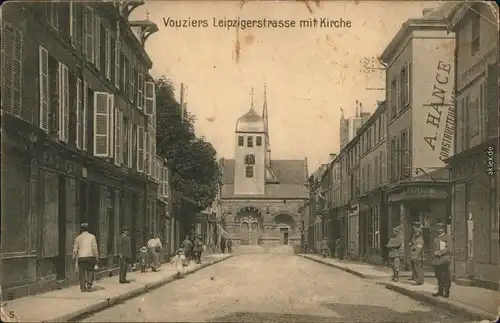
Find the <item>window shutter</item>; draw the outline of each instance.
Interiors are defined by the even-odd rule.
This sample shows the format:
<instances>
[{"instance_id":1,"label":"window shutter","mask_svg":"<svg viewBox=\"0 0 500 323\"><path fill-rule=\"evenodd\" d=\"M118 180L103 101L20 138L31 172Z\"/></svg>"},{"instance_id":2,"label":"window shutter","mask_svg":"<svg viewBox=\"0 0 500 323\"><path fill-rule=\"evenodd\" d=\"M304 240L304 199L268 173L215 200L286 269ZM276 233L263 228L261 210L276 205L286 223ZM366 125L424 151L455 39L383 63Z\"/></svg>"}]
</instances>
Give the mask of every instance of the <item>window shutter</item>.
<instances>
[{"instance_id":1,"label":"window shutter","mask_svg":"<svg viewBox=\"0 0 500 323\"><path fill-rule=\"evenodd\" d=\"M87 125L88 117L88 84L85 80L83 83L83 97L82 118L82 149L87 152L88 134L88 129Z\"/></svg>"},{"instance_id":2,"label":"window shutter","mask_svg":"<svg viewBox=\"0 0 500 323\"><path fill-rule=\"evenodd\" d=\"M108 113L109 121L109 145L108 143L109 149L109 156L110 158L114 157L115 139L114 141L115 119L116 115L115 112L117 109L115 106L114 95L112 94L108 94L108 98L109 114Z\"/></svg>"},{"instance_id":3,"label":"window shutter","mask_svg":"<svg viewBox=\"0 0 500 323\"><path fill-rule=\"evenodd\" d=\"M154 113L156 103L155 90L155 84L152 82L146 82L145 85L145 112L148 116L152 116Z\"/></svg>"},{"instance_id":4,"label":"window shutter","mask_svg":"<svg viewBox=\"0 0 500 323\"><path fill-rule=\"evenodd\" d=\"M115 76L114 83L116 88L119 89L120 89L120 43L118 39L116 41L115 50L115 54L114 52L115 58L115 73L114 78Z\"/></svg>"},{"instance_id":5,"label":"window shutter","mask_svg":"<svg viewBox=\"0 0 500 323\"><path fill-rule=\"evenodd\" d=\"M39 50L39 79L40 87L39 91L40 95L40 128L47 132L49 128L49 102L48 104L49 88L48 66L49 60L48 51L40 45ZM6 77L7 73L4 73L4 77Z\"/></svg>"},{"instance_id":6,"label":"window shutter","mask_svg":"<svg viewBox=\"0 0 500 323\"><path fill-rule=\"evenodd\" d=\"M144 160L145 158L145 163L144 168L145 166L145 172L148 176L150 173L149 163L150 157L150 132L148 131L145 135L145 144L144 142L145 155Z\"/></svg>"},{"instance_id":7,"label":"window shutter","mask_svg":"<svg viewBox=\"0 0 500 323\"><path fill-rule=\"evenodd\" d=\"M412 100L412 63L410 62L411 63L407 63L407 75L406 73L407 81L407 103L410 104L411 104Z\"/></svg>"},{"instance_id":8,"label":"window shutter","mask_svg":"<svg viewBox=\"0 0 500 323\"><path fill-rule=\"evenodd\" d=\"M122 156L121 151L121 132L122 126L121 111L117 109L115 109L115 163L116 165L120 165L122 161L120 157Z\"/></svg>"},{"instance_id":9,"label":"window shutter","mask_svg":"<svg viewBox=\"0 0 500 323\"><path fill-rule=\"evenodd\" d=\"M70 42L72 47L75 48L76 48L76 20L74 3L71 0L69 3L69 13L70 17L69 21L70 23L69 27L70 31Z\"/></svg>"},{"instance_id":10,"label":"window shutter","mask_svg":"<svg viewBox=\"0 0 500 323\"><path fill-rule=\"evenodd\" d=\"M168 187L169 178L168 173L168 169L167 167L163 167L164 175L164 196L168 198L169 194Z\"/></svg>"},{"instance_id":11,"label":"window shutter","mask_svg":"<svg viewBox=\"0 0 500 323\"><path fill-rule=\"evenodd\" d=\"M159 190L160 196L164 197L164 173L161 165L163 164L160 162L159 161L157 168L158 166L158 174Z\"/></svg>"},{"instance_id":12,"label":"window shutter","mask_svg":"<svg viewBox=\"0 0 500 323\"><path fill-rule=\"evenodd\" d=\"M14 45L15 43L13 57L14 59L13 72L13 114L17 116L21 117L22 103L22 68L23 46L23 34L19 30L15 29L14 32Z\"/></svg>"},{"instance_id":13,"label":"window shutter","mask_svg":"<svg viewBox=\"0 0 500 323\"><path fill-rule=\"evenodd\" d=\"M145 133L144 131L144 127L141 126L137 126L138 131L137 140L137 169L140 173L144 171L144 143L145 139L144 137Z\"/></svg>"},{"instance_id":14,"label":"window shutter","mask_svg":"<svg viewBox=\"0 0 500 323\"><path fill-rule=\"evenodd\" d=\"M137 77L137 70L135 66L131 65L130 72L131 73L130 78L130 87L131 85L129 99L132 102L134 102L135 94L137 91L136 87Z\"/></svg>"},{"instance_id":15,"label":"window shutter","mask_svg":"<svg viewBox=\"0 0 500 323\"><path fill-rule=\"evenodd\" d=\"M110 101L109 98L109 94L104 92L94 92L94 135L93 133L94 141L94 156L99 157L109 157L109 136L110 132L109 125L109 115L110 109L109 105Z\"/></svg>"},{"instance_id":16,"label":"window shutter","mask_svg":"<svg viewBox=\"0 0 500 323\"><path fill-rule=\"evenodd\" d=\"M14 50L14 31L11 26L7 24L3 26L3 31L1 39L2 43L2 48L1 46L2 54L2 89L2 93L1 97L2 103L1 108L9 113L13 113L13 105L12 101L13 93L13 89L12 85L13 81L12 77L13 75L13 56L12 54Z\"/></svg>"},{"instance_id":17,"label":"window shutter","mask_svg":"<svg viewBox=\"0 0 500 323\"><path fill-rule=\"evenodd\" d=\"M82 83L80 78L77 78L76 85L76 92L75 90L76 96L76 148L78 149L82 149L82 140L83 136L82 129L83 114L82 99L83 101L82 94Z\"/></svg>"},{"instance_id":18,"label":"window shutter","mask_svg":"<svg viewBox=\"0 0 500 323\"><path fill-rule=\"evenodd\" d=\"M101 32L100 34L101 28L100 17L96 15L95 18L95 27L94 32L95 48L94 46L95 54L94 52L95 60L95 65L98 71L99 69L100 71L101 63Z\"/></svg>"},{"instance_id":19,"label":"window shutter","mask_svg":"<svg viewBox=\"0 0 500 323\"><path fill-rule=\"evenodd\" d=\"M59 77L58 81L59 99L58 103L59 111L58 109L59 114L58 118L59 122L59 140L68 143L69 123L69 74L68 67L62 63L58 63L58 73Z\"/></svg>"},{"instance_id":20,"label":"window shutter","mask_svg":"<svg viewBox=\"0 0 500 323\"><path fill-rule=\"evenodd\" d=\"M137 89L137 106L139 110L143 110L144 98L143 92L144 84L143 74L141 73L138 74Z\"/></svg>"},{"instance_id":21,"label":"window shutter","mask_svg":"<svg viewBox=\"0 0 500 323\"><path fill-rule=\"evenodd\" d=\"M93 11L89 8L87 7L85 11L85 17L84 24L85 32L84 43L84 47L86 59L90 62L94 63L94 41L93 37L94 33L94 19L93 21L94 16Z\"/></svg>"},{"instance_id":22,"label":"window shutter","mask_svg":"<svg viewBox=\"0 0 500 323\"><path fill-rule=\"evenodd\" d=\"M109 29L105 29L105 54L106 58L105 67L105 77L109 80L111 80L111 34Z\"/></svg>"},{"instance_id":23,"label":"window shutter","mask_svg":"<svg viewBox=\"0 0 500 323\"><path fill-rule=\"evenodd\" d=\"M132 132L133 125L131 121L127 130L128 132L128 139L129 137L128 144L128 167L132 167L133 164L132 159L133 153L132 155L133 144L133 140L132 136L133 130Z\"/></svg>"}]
</instances>

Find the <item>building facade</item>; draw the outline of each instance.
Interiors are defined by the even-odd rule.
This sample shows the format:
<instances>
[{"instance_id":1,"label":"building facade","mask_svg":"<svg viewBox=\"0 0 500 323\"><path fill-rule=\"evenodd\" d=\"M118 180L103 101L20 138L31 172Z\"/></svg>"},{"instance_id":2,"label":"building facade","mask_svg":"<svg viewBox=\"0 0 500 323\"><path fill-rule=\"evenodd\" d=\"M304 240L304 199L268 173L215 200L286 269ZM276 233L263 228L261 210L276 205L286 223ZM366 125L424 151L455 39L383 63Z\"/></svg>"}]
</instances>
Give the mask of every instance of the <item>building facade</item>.
<instances>
[{"instance_id":1,"label":"building facade","mask_svg":"<svg viewBox=\"0 0 500 323\"><path fill-rule=\"evenodd\" d=\"M443 19L451 7L447 4L435 10L425 12L421 18L407 20L383 52L381 59L386 66L386 101L388 113L387 130L389 169L389 183L387 188L388 212L388 233L396 226L402 225L405 250L405 264L409 266L411 230L411 223L419 221L423 226L424 246L424 264L429 268L432 255L433 223L440 222L449 224L449 176L447 167L442 159L453 152L453 121L454 117L453 100L453 58L454 36L448 33Z\"/></svg>"},{"instance_id":2,"label":"building facade","mask_svg":"<svg viewBox=\"0 0 500 323\"><path fill-rule=\"evenodd\" d=\"M156 163L155 109L155 86L148 75L152 63L144 49L144 42L149 35L158 30L154 23L147 21L135 24L142 31L140 39L133 34L128 16L138 3L72 3L14 3L3 6L1 11L2 67L1 97L2 103L2 285L8 297L16 297L58 286L61 281L69 282L73 279L72 246L81 222L87 222L98 241L102 271L116 267L118 260L117 242L121 227L126 225L131 228L134 250L138 249L150 232L158 229L157 212L157 190L167 179L161 179L159 175L167 172L166 164Z\"/></svg>"},{"instance_id":3,"label":"building facade","mask_svg":"<svg viewBox=\"0 0 500 323\"><path fill-rule=\"evenodd\" d=\"M264 100L262 116L258 114L253 108L253 97L250 110L237 121L235 135L236 139L235 152L235 159L222 159L223 175L221 193L221 203L222 211L227 221L227 229L235 245L260 245L266 248L281 244L301 244L302 223L299 211L309 198L306 184L308 176L306 159L300 160L281 160L271 159L271 151L269 131L266 93L264 93Z\"/></svg>"},{"instance_id":4,"label":"building facade","mask_svg":"<svg viewBox=\"0 0 500 323\"><path fill-rule=\"evenodd\" d=\"M499 257L499 226L498 193L499 182L498 163L498 132L499 126L498 115L499 89L498 66L499 62L498 17L498 8L485 3L476 3L469 6L462 4L456 6L448 18L449 28L455 35L455 91L456 95L455 146L454 154L446 161L451 165L451 177L453 185L452 214L452 234L454 238L454 256L453 271L456 279L465 279L481 286L498 289L499 275L498 267Z\"/></svg>"},{"instance_id":5,"label":"building facade","mask_svg":"<svg viewBox=\"0 0 500 323\"><path fill-rule=\"evenodd\" d=\"M368 261L381 263L383 259L387 258L386 246L389 236L387 225L387 215L384 190L387 183L387 148L386 135L387 107L385 102L378 102L378 106L374 113L365 123L358 132L360 147L360 200L359 198L360 212L359 221L360 257Z\"/></svg>"}]
</instances>

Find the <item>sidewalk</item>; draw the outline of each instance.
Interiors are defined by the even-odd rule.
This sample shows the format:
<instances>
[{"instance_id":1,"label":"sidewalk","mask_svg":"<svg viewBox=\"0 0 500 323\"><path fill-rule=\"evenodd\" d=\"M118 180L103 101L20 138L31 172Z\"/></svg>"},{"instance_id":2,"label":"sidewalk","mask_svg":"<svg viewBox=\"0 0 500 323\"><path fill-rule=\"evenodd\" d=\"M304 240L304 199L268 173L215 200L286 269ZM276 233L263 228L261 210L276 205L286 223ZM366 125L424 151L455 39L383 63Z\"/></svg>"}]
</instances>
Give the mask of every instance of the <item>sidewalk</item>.
<instances>
[{"instance_id":1,"label":"sidewalk","mask_svg":"<svg viewBox=\"0 0 500 323\"><path fill-rule=\"evenodd\" d=\"M18 322L64 322L73 321L82 316L104 309L122 301L135 297L151 289L159 287L175 280L176 272L171 264L163 264L157 272L142 273L138 272L130 272L126 277L133 282L129 284L119 284L117 276L99 280L94 283L93 291L89 293L81 293L78 285L58 290L8 301L4 309L6 313L14 314ZM191 262L186 271L186 275L231 257L229 254L206 255L201 266Z\"/></svg>"},{"instance_id":2,"label":"sidewalk","mask_svg":"<svg viewBox=\"0 0 500 323\"><path fill-rule=\"evenodd\" d=\"M318 255L304 254L300 254L301 257L325 264L335 268L352 274L362 278L371 279L391 290L407 296L418 301L425 302L456 314L462 317L466 317L475 320L480 320L485 319L493 321L497 319L500 311L500 297L499 292L481 288L452 284L450 298L434 297L431 294L437 290L437 283L433 275L426 273L425 278L426 282L422 285L418 286L414 286L407 278L411 278L411 272L400 272L401 281L396 283L389 281L392 276L392 271L386 267L329 258L325 259Z\"/></svg>"}]
</instances>

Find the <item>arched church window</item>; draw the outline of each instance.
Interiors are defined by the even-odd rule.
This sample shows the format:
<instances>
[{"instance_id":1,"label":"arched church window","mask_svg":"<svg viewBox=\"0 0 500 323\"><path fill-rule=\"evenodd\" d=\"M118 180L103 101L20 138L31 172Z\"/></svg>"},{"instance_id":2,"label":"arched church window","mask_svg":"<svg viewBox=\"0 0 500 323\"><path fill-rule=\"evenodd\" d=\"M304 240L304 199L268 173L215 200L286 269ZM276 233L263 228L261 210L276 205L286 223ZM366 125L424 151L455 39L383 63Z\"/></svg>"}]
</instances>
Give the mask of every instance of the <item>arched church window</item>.
<instances>
[{"instance_id":1,"label":"arched church window","mask_svg":"<svg viewBox=\"0 0 500 323\"><path fill-rule=\"evenodd\" d=\"M253 136L248 136L247 139L247 147L253 147Z\"/></svg>"},{"instance_id":2,"label":"arched church window","mask_svg":"<svg viewBox=\"0 0 500 323\"><path fill-rule=\"evenodd\" d=\"M238 136L238 146L243 147L244 145L244 136Z\"/></svg>"},{"instance_id":3,"label":"arched church window","mask_svg":"<svg viewBox=\"0 0 500 323\"><path fill-rule=\"evenodd\" d=\"M255 165L255 156L252 154L247 154L249 155L245 155L245 165Z\"/></svg>"},{"instance_id":4,"label":"arched church window","mask_svg":"<svg viewBox=\"0 0 500 323\"><path fill-rule=\"evenodd\" d=\"M262 138L261 136L257 136L256 139L256 146L262 146Z\"/></svg>"}]
</instances>

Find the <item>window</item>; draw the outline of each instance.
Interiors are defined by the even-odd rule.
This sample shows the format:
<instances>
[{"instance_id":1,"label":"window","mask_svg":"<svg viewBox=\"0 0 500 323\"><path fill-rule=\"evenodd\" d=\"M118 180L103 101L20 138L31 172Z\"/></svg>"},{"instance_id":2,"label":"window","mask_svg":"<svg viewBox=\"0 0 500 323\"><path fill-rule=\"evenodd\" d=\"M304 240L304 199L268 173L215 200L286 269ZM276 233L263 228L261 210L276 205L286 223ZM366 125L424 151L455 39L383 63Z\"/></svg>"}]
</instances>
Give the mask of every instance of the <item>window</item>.
<instances>
[{"instance_id":1,"label":"window","mask_svg":"<svg viewBox=\"0 0 500 323\"><path fill-rule=\"evenodd\" d=\"M410 72L410 68L411 64L410 63L406 63L403 67L400 74L400 81L399 100L400 104L399 108L400 110L404 110L410 103L410 81L411 77Z\"/></svg>"},{"instance_id":2,"label":"window","mask_svg":"<svg viewBox=\"0 0 500 323\"><path fill-rule=\"evenodd\" d=\"M149 162L150 156L150 142L151 138L150 133L151 132L147 131L144 136L144 170L145 174L150 174Z\"/></svg>"},{"instance_id":3,"label":"window","mask_svg":"<svg viewBox=\"0 0 500 323\"><path fill-rule=\"evenodd\" d=\"M123 113L122 111L118 109L114 109L115 119L115 129L114 127L115 135L115 156L114 160L116 165L121 165L124 161L123 156L124 146L123 141L124 143L124 133L126 128L124 128L123 121Z\"/></svg>"},{"instance_id":4,"label":"window","mask_svg":"<svg viewBox=\"0 0 500 323\"><path fill-rule=\"evenodd\" d=\"M23 35L20 30L14 28L9 24L4 24L1 39L2 64L1 68L2 72L1 81L1 109L19 117L22 117L22 95L23 49L24 45L23 40ZM47 83L43 82L43 83L48 85L48 58L47 57L47 62L40 60L40 70L42 73L42 65L44 68L44 75L47 79L43 79ZM46 102L47 105L47 97L45 97ZM41 78L40 83L42 85L42 80Z\"/></svg>"},{"instance_id":5,"label":"window","mask_svg":"<svg viewBox=\"0 0 500 323\"><path fill-rule=\"evenodd\" d=\"M145 85L144 81L144 77L142 73L138 73L137 90L137 95L136 104L139 110L142 110L143 108L145 95L144 97L144 89Z\"/></svg>"},{"instance_id":6,"label":"window","mask_svg":"<svg viewBox=\"0 0 500 323\"><path fill-rule=\"evenodd\" d=\"M245 155L245 161L244 159L245 165L255 165L255 156L251 154L247 155Z\"/></svg>"},{"instance_id":7,"label":"window","mask_svg":"<svg viewBox=\"0 0 500 323\"><path fill-rule=\"evenodd\" d=\"M105 77L109 80L111 80L111 73L112 65L111 67L112 47L111 34L110 30L106 28L105 31Z\"/></svg>"},{"instance_id":8,"label":"window","mask_svg":"<svg viewBox=\"0 0 500 323\"><path fill-rule=\"evenodd\" d=\"M253 147L253 136L248 136L247 139L247 147Z\"/></svg>"},{"instance_id":9,"label":"window","mask_svg":"<svg viewBox=\"0 0 500 323\"><path fill-rule=\"evenodd\" d=\"M471 55L473 56L479 51L480 45L480 24L481 18L479 14L475 12L474 11L471 23Z\"/></svg>"},{"instance_id":10,"label":"window","mask_svg":"<svg viewBox=\"0 0 500 323\"><path fill-rule=\"evenodd\" d=\"M245 176L246 178L250 178L254 177L254 170L255 160L255 156L251 154L247 155L246 154L244 158L245 168Z\"/></svg>"},{"instance_id":11,"label":"window","mask_svg":"<svg viewBox=\"0 0 500 323\"><path fill-rule=\"evenodd\" d=\"M83 102L82 123L82 131L83 135L82 140L82 149L87 152L88 146L88 136L89 138L88 123L89 97L89 89L87 81L83 81Z\"/></svg>"},{"instance_id":12,"label":"window","mask_svg":"<svg viewBox=\"0 0 500 323\"><path fill-rule=\"evenodd\" d=\"M406 178L410 176L410 142L410 129L405 129L401 134L401 155L400 153L401 159L400 166L401 168L400 173L402 178Z\"/></svg>"},{"instance_id":13,"label":"window","mask_svg":"<svg viewBox=\"0 0 500 323\"><path fill-rule=\"evenodd\" d=\"M114 59L115 63L114 70L114 83L116 88L119 89L120 89L120 72L121 74L120 63L121 54L120 49L120 43L118 39L117 38L115 45Z\"/></svg>"},{"instance_id":14,"label":"window","mask_svg":"<svg viewBox=\"0 0 500 323\"><path fill-rule=\"evenodd\" d=\"M131 125L132 131L131 129L132 136L130 137L131 145L131 166L134 170L138 168L138 156L137 158L138 152L138 126L134 124Z\"/></svg>"},{"instance_id":15,"label":"window","mask_svg":"<svg viewBox=\"0 0 500 323\"><path fill-rule=\"evenodd\" d=\"M94 27L95 29L94 20L94 14L92 9L86 7L84 17L85 15L84 26L84 50L85 56L88 61L92 63L94 62L94 33L95 35Z\"/></svg>"},{"instance_id":16,"label":"window","mask_svg":"<svg viewBox=\"0 0 500 323\"><path fill-rule=\"evenodd\" d=\"M82 143L83 139L83 129L82 125L83 121L83 86L82 82L80 78L77 78L76 85L76 92L75 90L76 96L76 148L78 149L82 149L83 145Z\"/></svg>"},{"instance_id":17,"label":"window","mask_svg":"<svg viewBox=\"0 0 500 323\"><path fill-rule=\"evenodd\" d=\"M256 146L262 146L262 138L261 136L257 136L256 139Z\"/></svg>"},{"instance_id":18,"label":"window","mask_svg":"<svg viewBox=\"0 0 500 323\"><path fill-rule=\"evenodd\" d=\"M137 139L137 169L140 173L144 171L144 152L145 134L144 127L140 126L137 126L137 134L138 132Z\"/></svg>"},{"instance_id":19,"label":"window","mask_svg":"<svg viewBox=\"0 0 500 323\"><path fill-rule=\"evenodd\" d=\"M130 132L131 126L130 122L128 117L123 117L123 122L122 127L123 127L122 131L123 135L123 154L122 161L123 159L123 164L129 167L130 167L130 152L131 148L129 147L130 143L131 131Z\"/></svg>"},{"instance_id":20,"label":"window","mask_svg":"<svg viewBox=\"0 0 500 323\"><path fill-rule=\"evenodd\" d=\"M378 187L380 183L379 174L380 176L379 169L379 165L378 161L379 157L377 156L375 156L374 159L374 187Z\"/></svg>"},{"instance_id":21,"label":"window","mask_svg":"<svg viewBox=\"0 0 500 323\"><path fill-rule=\"evenodd\" d=\"M391 95L390 93L391 101L390 99L391 109L390 111L391 115L391 120L392 120L397 117L398 107L397 103L398 99L397 86L397 79L395 76L391 82Z\"/></svg>"},{"instance_id":22,"label":"window","mask_svg":"<svg viewBox=\"0 0 500 323\"><path fill-rule=\"evenodd\" d=\"M238 145L239 147L243 147L244 145L244 136L238 136Z\"/></svg>"},{"instance_id":23,"label":"window","mask_svg":"<svg viewBox=\"0 0 500 323\"><path fill-rule=\"evenodd\" d=\"M94 19L95 27L93 36L95 43L94 49L95 51L94 55L95 59L95 66L97 70L100 70L101 66L101 26L100 17L96 15L95 14Z\"/></svg>"},{"instance_id":24,"label":"window","mask_svg":"<svg viewBox=\"0 0 500 323\"><path fill-rule=\"evenodd\" d=\"M58 24L59 12L59 3L54 2L50 2L46 4L46 16L48 24L57 30L59 26Z\"/></svg>"},{"instance_id":25,"label":"window","mask_svg":"<svg viewBox=\"0 0 500 323\"><path fill-rule=\"evenodd\" d=\"M77 21L76 20L75 5L73 2L69 2L69 13L70 19L69 17L70 26L69 24L70 32L70 41L72 48L76 48Z\"/></svg>"},{"instance_id":26,"label":"window","mask_svg":"<svg viewBox=\"0 0 500 323\"><path fill-rule=\"evenodd\" d=\"M395 181L397 178L398 159L397 150L397 139L398 138L394 137L391 140L390 150L391 162L390 168L391 170L391 181Z\"/></svg>"},{"instance_id":27,"label":"window","mask_svg":"<svg viewBox=\"0 0 500 323\"><path fill-rule=\"evenodd\" d=\"M109 157L111 153L110 140L114 127L111 127L110 119L112 119L113 114L111 114L112 110L111 106L113 103L112 95L104 92L94 92L94 156L101 157Z\"/></svg>"},{"instance_id":28,"label":"window","mask_svg":"<svg viewBox=\"0 0 500 323\"><path fill-rule=\"evenodd\" d=\"M58 117L59 125L58 130L59 140L67 143L69 136L69 71L67 66L62 63L58 63L58 87L57 85L58 93Z\"/></svg>"},{"instance_id":29,"label":"window","mask_svg":"<svg viewBox=\"0 0 500 323\"><path fill-rule=\"evenodd\" d=\"M156 104L155 83L151 82L146 82L145 85L145 112L148 116L152 116L155 114L156 106Z\"/></svg>"}]
</instances>

